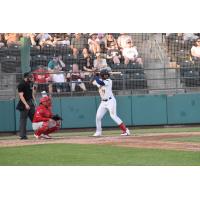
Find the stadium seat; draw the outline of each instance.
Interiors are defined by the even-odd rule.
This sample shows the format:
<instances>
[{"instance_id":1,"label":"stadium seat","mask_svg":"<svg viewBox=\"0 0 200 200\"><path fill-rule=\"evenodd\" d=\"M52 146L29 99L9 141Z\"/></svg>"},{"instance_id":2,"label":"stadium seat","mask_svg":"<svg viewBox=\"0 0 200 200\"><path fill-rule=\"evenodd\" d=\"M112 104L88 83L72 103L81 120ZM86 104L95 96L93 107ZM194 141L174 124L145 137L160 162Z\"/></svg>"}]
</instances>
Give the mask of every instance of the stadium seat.
<instances>
[{"instance_id":1,"label":"stadium seat","mask_svg":"<svg viewBox=\"0 0 200 200\"><path fill-rule=\"evenodd\" d=\"M30 48L30 54L31 56L35 56L40 54L40 46L35 46L31 45Z\"/></svg>"},{"instance_id":2,"label":"stadium seat","mask_svg":"<svg viewBox=\"0 0 200 200\"><path fill-rule=\"evenodd\" d=\"M187 87L191 87L200 86L200 75L199 71L195 70L196 69L192 69L186 72L184 72L184 78L185 86Z\"/></svg>"},{"instance_id":3,"label":"stadium seat","mask_svg":"<svg viewBox=\"0 0 200 200\"><path fill-rule=\"evenodd\" d=\"M64 56L68 54L72 54L72 51L70 47L66 45L56 45L55 49L55 53L58 55L60 55Z\"/></svg>"},{"instance_id":4,"label":"stadium seat","mask_svg":"<svg viewBox=\"0 0 200 200\"><path fill-rule=\"evenodd\" d=\"M51 56L55 55L56 52L54 47L50 45L44 45L40 50L40 54L42 55Z\"/></svg>"},{"instance_id":5,"label":"stadium seat","mask_svg":"<svg viewBox=\"0 0 200 200\"><path fill-rule=\"evenodd\" d=\"M43 55L35 55L37 56L33 56L32 55L31 60L30 64L31 62L31 67L35 68L36 67L39 65L42 65L47 66L48 64L47 56Z\"/></svg>"}]
</instances>

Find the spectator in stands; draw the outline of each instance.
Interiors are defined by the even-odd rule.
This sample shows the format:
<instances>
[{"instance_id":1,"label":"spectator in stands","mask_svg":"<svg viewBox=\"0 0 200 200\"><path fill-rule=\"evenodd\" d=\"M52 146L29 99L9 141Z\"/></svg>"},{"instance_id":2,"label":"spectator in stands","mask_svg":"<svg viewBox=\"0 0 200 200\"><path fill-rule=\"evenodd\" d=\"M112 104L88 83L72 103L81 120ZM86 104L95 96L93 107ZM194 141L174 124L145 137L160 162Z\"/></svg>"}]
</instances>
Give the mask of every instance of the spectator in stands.
<instances>
[{"instance_id":1,"label":"spectator in stands","mask_svg":"<svg viewBox=\"0 0 200 200\"><path fill-rule=\"evenodd\" d=\"M200 38L198 38L198 40L197 38L194 46L192 46L191 51L192 59L196 62L200 62Z\"/></svg>"},{"instance_id":2,"label":"spectator in stands","mask_svg":"<svg viewBox=\"0 0 200 200\"><path fill-rule=\"evenodd\" d=\"M37 91L48 91L50 95L52 92L52 84L48 82L51 82L51 77L48 70L44 67L46 66L40 65L37 69L33 71L34 83L36 87Z\"/></svg>"},{"instance_id":3,"label":"spectator in stands","mask_svg":"<svg viewBox=\"0 0 200 200\"><path fill-rule=\"evenodd\" d=\"M187 40L192 41L193 41L197 39L199 37L193 33L183 33L183 40L185 41L189 41Z\"/></svg>"},{"instance_id":4,"label":"spectator in stands","mask_svg":"<svg viewBox=\"0 0 200 200\"><path fill-rule=\"evenodd\" d=\"M72 37L71 43L71 47L73 51L73 55L74 55L76 56L86 48L87 48L87 42L86 38L81 35L81 33L75 33L75 37L73 39Z\"/></svg>"},{"instance_id":5,"label":"spectator in stands","mask_svg":"<svg viewBox=\"0 0 200 200\"><path fill-rule=\"evenodd\" d=\"M96 59L94 61L94 66L95 70L99 72L103 69L107 69L107 70L111 71L111 69L108 65L105 58L105 55L98 52L96 54Z\"/></svg>"},{"instance_id":6,"label":"spectator in stands","mask_svg":"<svg viewBox=\"0 0 200 200\"><path fill-rule=\"evenodd\" d=\"M105 34L103 33L98 33L98 35L97 36L99 45L104 44L105 44Z\"/></svg>"},{"instance_id":7,"label":"spectator in stands","mask_svg":"<svg viewBox=\"0 0 200 200\"><path fill-rule=\"evenodd\" d=\"M5 45L3 39L3 34L0 34L0 48L4 47Z\"/></svg>"},{"instance_id":8,"label":"spectator in stands","mask_svg":"<svg viewBox=\"0 0 200 200\"><path fill-rule=\"evenodd\" d=\"M36 37L36 41L38 41L38 44L42 47L45 45L53 45L53 39L50 34L46 33L39 33Z\"/></svg>"},{"instance_id":9,"label":"spectator in stands","mask_svg":"<svg viewBox=\"0 0 200 200\"><path fill-rule=\"evenodd\" d=\"M120 59L121 57L120 52L115 43L113 42L111 42L108 48L107 53L107 58L109 61L109 63L120 64Z\"/></svg>"},{"instance_id":10,"label":"spectator in stands","mask_svg":"<svg viewBox=\"0 0 200 200\"><path fill-rule=\"evenodd\" d=\"M79 68L78 64L73 64L72 68L67 75L67 78L69 82L70 80L71 90L73 93L75 90L76 85L77 85L84 91L86 91L86 88L84 83L83 80L85 77L84 73L83 72L79 70Z\"/></svg>"},{"instance_id":11,"label":"spectator in stands","mask_svg":"<svg viewBox=\"0 0 200 200\"><path fill-rule=\"evenodd\" d=\"M53 86L55 86L56 90L58 93L67 91L66 83L66 79L65 74L64 72L60 70L60 66L58 65L56 66L55 66L53 75L52 76Z\"/></svg>"},{"instance_id":12,"label":"spectator in stands","mask_svg":"<svg viewBox=\"0 0 200 200\"><path fill-rule=\"evenodd\" d=\"M98 52L100 52L100 47L99 40L97 36L97 33L92 33L88 36L90 36L88 40L89 50L91 53L96 54Z\"/></svg>"},{"instance_id":13,"label":"spectator in stands","mask_svg":"<svg viewBox=\"0 0 200 200\"><path fill-rule=\"evenodd\" d=\"M53 40L53 44L56 45L65 45L70 46L70 43L69 36L65 34L59 34L61 35L55 34L54 35Z\"/></svg>"},{"instance_id":14,"label":"spectator in stands","mask_svg":"<svg viewBox=\"0 0 200 200\"><path fill-rule=\"evenodd\" d=\"M108 33L105 38L105 47L107 50L111 48L111 43L114 44L115 48L118 49L118 45L116 40L113 36L112 33Z\"/></svg>"},{"instance_id":15,"label":"spectator in stands","mask_svg":"<svg viewBox=\"0 0 200 200\"><path fill-rule=\"evenodd\" d=\"M16 33L6 33L5 36L6 43L8 47L12 46L13 45L21 45L20 40L21 35Z\"/></svg>"},{"instance_id":16,"label":"spectator in stands","mask_svg":"<svg viewBox=\"0 0 200 200\"><path fill-rule=\"evenodd\" d=\"M127 42L128 40L132 42L133 42L131 36L130 36L126 33L120 33L120 35L117 40L118 46L121 51L125 48L127 47Z\"/></svg>"},{"instance_id":17,"label":"spectator in stands","mask_svg":"<svg viewBox=\"0 0 200 200\"><path fill-rule=\"evenodd\" d=\"M85 52L84 51L83 58L81 61L81 65L83 66L81 66L83 71L84 71L84 74L89 76L89 77L93 75L96 70L93 66L93 60L91 56L88 52L89 51Z\"/></svg>"},{"instance_id":18,"label":"spectator in stands","mask_svg":"<svg viewBox=\"0 0 200 200\"><path fill-rule=\"evenodd\" d=\"M129 64L129 62L135 62L141 64L142 64L142 59L139 57L137 56L139 55L137 50L135 45L134 47L133 44L131 40L127 40L127 47L123 48L122 55L123 53L124 59L124 64Z\"/></svg>"},{"instance_id":19,"label":"spectator in stands","mask_svg":"<svg viewBox=\"0 0 200 200\"><path fill-rule=\"evenodd\" d=\"M23 37L29 38L30 39L30 43L33 47L34 46L36 45L36 41L35 40L36 34L34 33L23 33Z\"/></svg>"},{"instance_id":20,"label":"spectator in stands","mask_svg":"<svg viewBox=\"0 0 200 200\"><path fill-rule=\"evenodd\" d=\"M54 69L55 66L59 65L60 69L61 70L65 70L65 66L66 67L64 62L62 60L62 56L58 55L60 56L55 55L55 57L54 55L50 61L49 60L48 66L48 70L50 70L50 71Z\"/></svg>"}]
</instances>

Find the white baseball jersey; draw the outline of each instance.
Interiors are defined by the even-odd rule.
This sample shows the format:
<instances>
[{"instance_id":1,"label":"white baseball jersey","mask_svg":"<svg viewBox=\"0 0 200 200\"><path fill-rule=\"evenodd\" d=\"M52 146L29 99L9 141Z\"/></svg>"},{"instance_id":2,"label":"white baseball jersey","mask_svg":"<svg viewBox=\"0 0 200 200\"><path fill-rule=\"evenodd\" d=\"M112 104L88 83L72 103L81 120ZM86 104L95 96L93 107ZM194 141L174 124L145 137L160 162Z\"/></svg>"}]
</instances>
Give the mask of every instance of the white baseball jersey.
<instances>
[{"instance_id":1,"label":"white baseball jersey","mask_svg":"<svg viewBox=\"0 0 200 200\"><path fill-rule=\"evenodd\" d=\"M108 110L112 119L119 125L122 123L122 120L117 116L116 111L116 100L112 92L112 80L108 78L109 79L104 80L97 78L95 80L95 84L99 89L100 96L101 98L101 102L97 111L96 118L96 133L101 134L102 129L101 124L101 120Z\"/></svg>"},{"instance_id":2,"label":"white baseball jersey","mask_svg":"<svg viewBox=\"0 0 200 200\"><path fill-rule=\"evenodd\" d=\"M112 88L112 81L111 79L108 79L104 80L100 80L106 85L100 85L99 88L99 93L102 100L108 99L113 97Z\"/></svg>"}]
</instances>

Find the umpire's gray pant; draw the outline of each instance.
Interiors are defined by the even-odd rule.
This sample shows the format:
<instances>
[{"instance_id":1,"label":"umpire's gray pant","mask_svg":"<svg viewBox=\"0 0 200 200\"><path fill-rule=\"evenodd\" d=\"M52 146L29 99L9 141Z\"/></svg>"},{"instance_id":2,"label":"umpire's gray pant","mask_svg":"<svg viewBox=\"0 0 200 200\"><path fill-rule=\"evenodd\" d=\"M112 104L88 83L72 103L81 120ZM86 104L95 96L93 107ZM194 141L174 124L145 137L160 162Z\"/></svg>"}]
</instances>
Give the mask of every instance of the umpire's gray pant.
<instances>
[{"instance_id":1,"label":"umpire's gray pant","mask_svg":"<svg viewBox=\"0 0 200 200\"><path fill-rule=\"evenodd\" d=\"M25 137L27 133L26 132L27 120L28 116L32 123L32 121L34 116L35 110L35 108L33 104L28 105L30 106L30 110L26 110L20 111L20 115L19 134L20 137Z\"/></svg>"}]
</instances>

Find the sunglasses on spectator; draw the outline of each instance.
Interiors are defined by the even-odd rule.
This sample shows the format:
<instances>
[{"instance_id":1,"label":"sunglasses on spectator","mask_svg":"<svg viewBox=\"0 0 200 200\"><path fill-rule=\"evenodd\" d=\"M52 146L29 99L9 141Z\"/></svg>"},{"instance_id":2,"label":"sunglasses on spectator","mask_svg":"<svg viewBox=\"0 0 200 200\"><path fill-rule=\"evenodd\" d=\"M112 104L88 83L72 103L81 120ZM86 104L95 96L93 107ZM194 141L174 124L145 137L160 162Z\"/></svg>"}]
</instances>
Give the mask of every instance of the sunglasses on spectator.
<instances>
[{"instance_id":1,"label":"sunglasses on spectator","mask_svg":"<svg viewBox=\"0 0 200 200\"><path fill-rule=\"evenodd\" d=\"M199 42L200 42L200 41L196 41Z\"/></svg>"}]
</instances>

